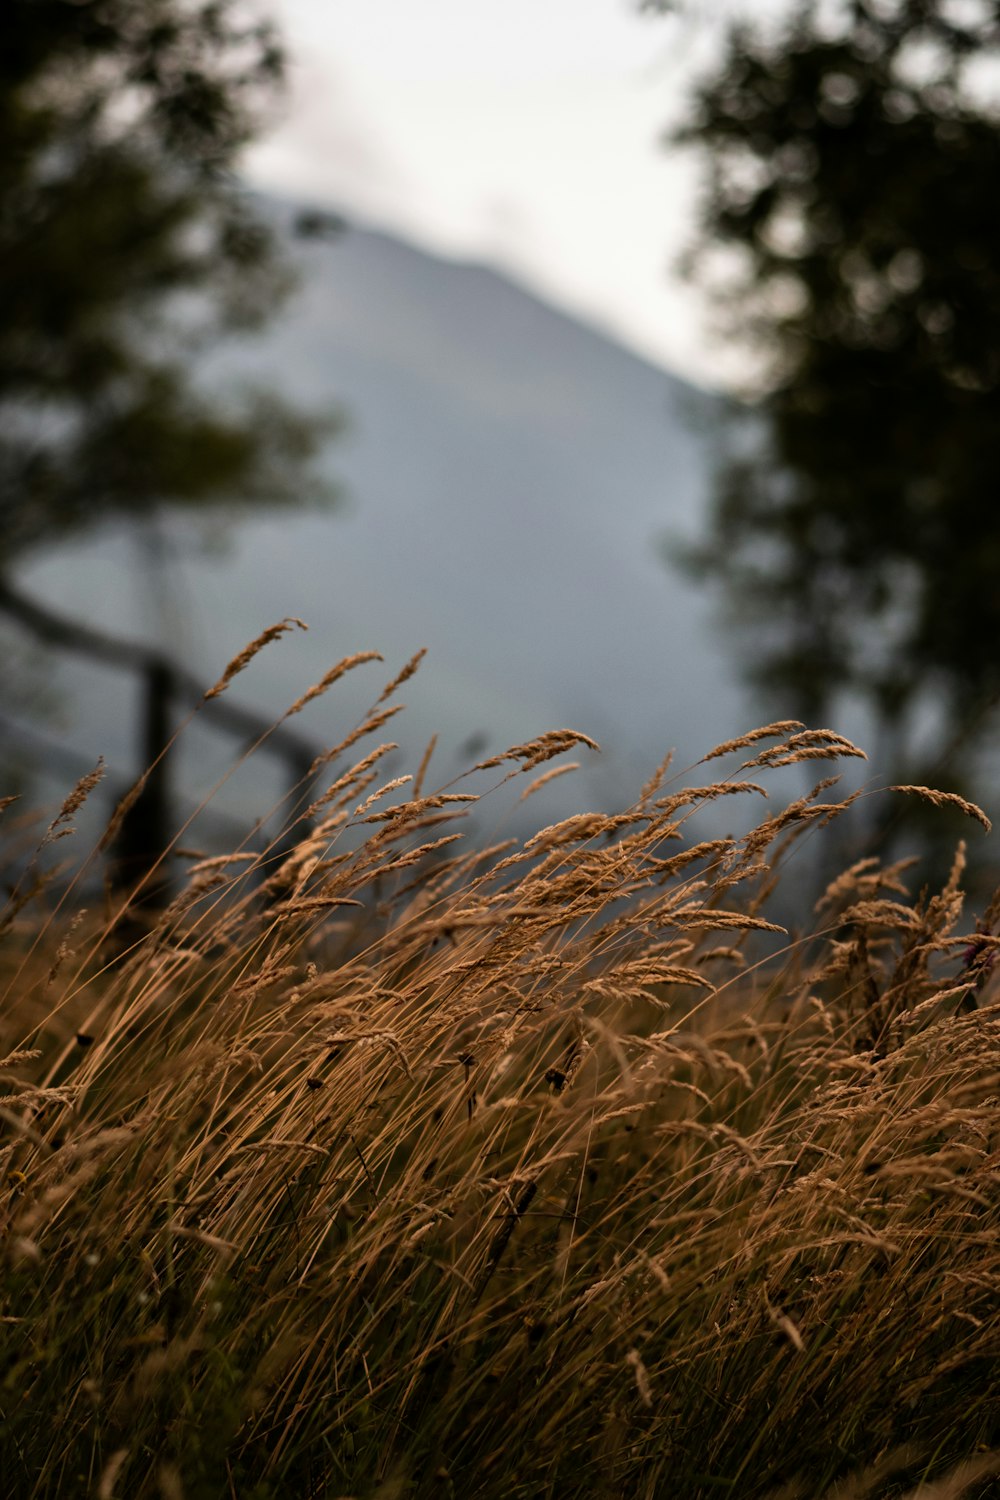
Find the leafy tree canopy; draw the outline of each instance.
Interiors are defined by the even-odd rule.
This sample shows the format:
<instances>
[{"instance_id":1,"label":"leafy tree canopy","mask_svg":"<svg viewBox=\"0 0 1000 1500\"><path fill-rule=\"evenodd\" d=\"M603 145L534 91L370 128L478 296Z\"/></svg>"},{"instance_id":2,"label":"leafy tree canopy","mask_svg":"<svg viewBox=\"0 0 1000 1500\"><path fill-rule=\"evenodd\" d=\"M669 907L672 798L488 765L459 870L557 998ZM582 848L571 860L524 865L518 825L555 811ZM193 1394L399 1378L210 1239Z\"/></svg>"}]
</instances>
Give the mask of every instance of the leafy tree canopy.
<instances>
[{"instance_id":1,"label":"leafy tree canopy","mask_svg":"<svg viewBox=\"0 0 1000 1500\"><path fill-rule=\"evenodd\" d=\"M800 0L769 24L734 23L676 138L698 151L704 169L700 227L688 267L724 297L724 324L758 355L756 418L765 439L732 445L697 565L724 586L738 614L753 621L751 671L787 704L810 718L824 711L837 689L860 690L899 737L915 705L933 699L946 711L966 748L1000 690L1000 256L1000 4L995 0Z\"/></svg>"},{"instance_id":2,"label":"leafy tree canopy","mask_svg":"<svg viewBox=\"0 0 1000 1500\"><path fill-rule=\"evenodd\" d=\"M198 504L290 501L303 493L303 467L321 435L318 425L265 396L239 398L195 387L188 372L193 347L255 326L271 314L288 285L272 238L234 174L241 150L260 128L282 80L284 61L274 30L236 0L6 0L0 32L0 567L30 547L113 515L144 515L162 503Z\"/></svg>"}]
</instances>

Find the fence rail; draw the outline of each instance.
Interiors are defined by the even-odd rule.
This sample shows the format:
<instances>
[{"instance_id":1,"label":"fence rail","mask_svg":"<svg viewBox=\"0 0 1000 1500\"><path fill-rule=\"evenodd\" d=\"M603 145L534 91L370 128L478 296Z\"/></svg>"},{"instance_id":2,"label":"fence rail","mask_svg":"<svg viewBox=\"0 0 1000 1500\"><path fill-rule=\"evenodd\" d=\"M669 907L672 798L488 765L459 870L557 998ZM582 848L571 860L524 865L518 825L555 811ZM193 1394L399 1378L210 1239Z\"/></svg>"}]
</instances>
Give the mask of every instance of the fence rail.
<instances>
[{"instance_id":1,"label":"fence rail","mask_svg":"<svg viewBox=\"0 0 1000 1500\"><path fill-rule=\"evenodd\" d=\"M172 835L174 795L171 779L171 747L177 707L198 711L202 722L243 742L244 749L254 749L284 762L289 788L301 798L308 798L310 770L323 748L308 737L258 711L227 698L205 699L205 684L161 649L121 638L61 615L22 593L6 579L0 578L0 612L50 647L136 674L143 683L140 764L133 780L147 772L143 789L123 819L111 862L111 877L116 884L129 885L148 875L169 844Z\"/></svg>"}]
</instances>

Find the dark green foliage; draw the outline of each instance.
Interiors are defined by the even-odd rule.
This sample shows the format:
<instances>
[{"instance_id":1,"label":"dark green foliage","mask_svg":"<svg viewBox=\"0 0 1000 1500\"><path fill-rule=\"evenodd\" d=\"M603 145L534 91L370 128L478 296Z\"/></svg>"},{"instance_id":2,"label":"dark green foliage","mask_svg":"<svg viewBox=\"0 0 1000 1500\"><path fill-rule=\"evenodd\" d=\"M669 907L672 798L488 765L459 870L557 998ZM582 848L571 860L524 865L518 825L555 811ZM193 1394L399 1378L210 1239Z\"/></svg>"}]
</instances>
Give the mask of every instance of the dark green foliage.
<instances>
[{"instance_id":1,"label":"dark green foliage","mask_svg":"<svg viewBox=\"0 0 1000 1500\"><path fill-rule=\"evenodd\" d=\"M738 444L723 470L707 535L693 562L724 587L737 613L752 621L750 669L789 709L811 718L826 711L838 690L858 690L899 743L919 706L933 701L939 712L939 744L957 770L1000 691L1000 518L995 498L1000 462L1000 201L1000 110L984 85L1000 53L1000 7L994 2L958 6L946 0L853 0L833 5L795 3L779 26L730 29L722 58L698 89L692 116L676 137L697 149L706 171L699 237L690 264L709 285L720 270L727 323L763 356L763 440Z\"/></svg>"},{"instance_id":2,"label":"dark green foliage","mask_svg":"<svg viewBox=\"0 0 1000 1500\"><path fill-rule=\"evenodd\" d=\"M9 0L0 27L0 277L4 290L0 327L0 530L4 562L29 547L114 514L145 514L161 503L280 501L302 496L303 463L314 449L321 429L271 398L229 398L195 389L188 372L193 350L267 319L289 284L271 238L234 175L240 151L260 127L284 68L273 30L233 0L88 0Z\"/></svg>"}]
</instances>

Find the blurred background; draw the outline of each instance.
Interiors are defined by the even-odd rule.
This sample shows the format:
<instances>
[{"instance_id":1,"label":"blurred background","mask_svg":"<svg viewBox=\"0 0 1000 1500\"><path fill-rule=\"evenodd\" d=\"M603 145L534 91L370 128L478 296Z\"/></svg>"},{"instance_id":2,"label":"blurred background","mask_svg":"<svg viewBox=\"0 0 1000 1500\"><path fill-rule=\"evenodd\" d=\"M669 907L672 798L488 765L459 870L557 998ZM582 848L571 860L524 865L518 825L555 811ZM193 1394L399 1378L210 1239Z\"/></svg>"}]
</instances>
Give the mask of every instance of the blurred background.
<instances>
[{"instance_id":1,"label":"blurred background","mask_svg":"<svg viewBox=\"0 0 1000 1500\"><path fill-rule=\"evenodd\" d=\"M266 650L165 757L117 851L125 874L197 806L246 746L340 656L371 648L385 655L311 706L217 793L196 834L207 847L229 842L284 795L318 750L341 739L415 649L429 648L392 735L409 770L436 733L432 783L548 728L571 726L600 740L603 753L551 787L545 815L627 804L667 749L686 767L717 742L772 717L831 723L869 748L872 781L925 782L991 803L998 686L1000 382L1000 7L995 0L740 0L639 4L637 0L424 0L11 0L0 23L0 601L2 789L55 799L103 753L113 800L157 754L228 659L269 623L297 615L311 628ZM956 828L911 821L867 819L864 838L940 854Z\"/></svg>"}]
</instances>

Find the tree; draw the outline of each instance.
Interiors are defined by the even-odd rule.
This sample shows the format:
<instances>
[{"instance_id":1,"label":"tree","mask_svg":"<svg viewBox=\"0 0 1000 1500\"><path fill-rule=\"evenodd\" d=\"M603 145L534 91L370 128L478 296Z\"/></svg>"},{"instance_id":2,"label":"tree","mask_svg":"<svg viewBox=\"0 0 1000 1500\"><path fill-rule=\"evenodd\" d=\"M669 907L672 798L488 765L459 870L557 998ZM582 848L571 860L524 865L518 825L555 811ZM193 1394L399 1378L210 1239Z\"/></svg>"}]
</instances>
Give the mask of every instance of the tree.
<instances>
[{"instance_id":1,"label":"tree","mask_svg":"<svg viewBox=\"0 0 1000 1500\"><path fill-rule=\"evenodd\" d=\"M0 45L0 411L0 529L3 572L24 551L113 515L142 516L162 505L278 503L301 495L304 465L321 435L316 424L265 395L240 399L199 390L189 371L195 347L253 327L270 315L288 284L270 234L235 175L240 151L258 129L283 73L283 57L273 29L228 0L8 0Z\"/></svg>"},{"instance_id":2,"label":"tree","mask_svg":"<svg viewBox=\"0 0 1000 1500\"><path fill-rule=\"evenodd\" d=\"M157 764L122 827L116 868L129 880L152 869L166 844L168 819L166 747L173 700L198 701L199 687L169 658L60 618L17 591L11 568L24 553L114 516L146 520L164 507L271 505L322 493L307 465L331 424L304 416L271 395L208 390L192 357L224 336L248 332L269 317L290 285L272 235L236 174L241 150L259 129L282 81L284 61L274 30L241 0L8 0L0 26L0 556L0 607L44 641L140 672L145 681L144 764ZM299 766L306 751L280 732L270 740Z\"/></svg>"},{"instance_id":3,"label":"tree","mask_svg":"<svg viewBox=\"0 0 1000 1500\"><path fill-rule=\"evenodd\" d=\"M732 24L712 72L696 88L691 116L675 138L698 151L705 172L699 226L688 267L724 295L724 322L758 357L752 425L724 465L705 538L692 559L704 575L723 585L736 614L755 625L749 636L751 674L788 708L815 720L840 692L860 693L873 709L897 766L917 721L935 720L938 756L946 744L952 771L966 765L1000 692L1000 509L997 492L1000 458L1000 105L990 69L1000 56L1000 4L995 0L801 0L772 25Z\"/></svg>"}]
</instances>

